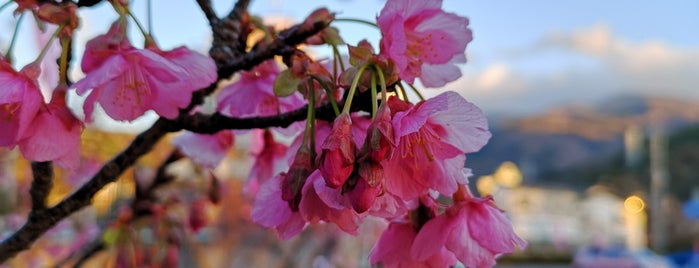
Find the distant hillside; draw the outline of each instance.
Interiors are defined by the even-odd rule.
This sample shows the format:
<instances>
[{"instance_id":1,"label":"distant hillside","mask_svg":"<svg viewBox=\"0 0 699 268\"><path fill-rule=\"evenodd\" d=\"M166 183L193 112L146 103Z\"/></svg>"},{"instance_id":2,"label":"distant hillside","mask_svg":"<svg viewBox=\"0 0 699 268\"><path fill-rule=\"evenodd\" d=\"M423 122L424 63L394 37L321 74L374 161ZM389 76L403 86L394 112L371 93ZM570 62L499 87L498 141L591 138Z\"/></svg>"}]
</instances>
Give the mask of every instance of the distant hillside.
<instances>
[{"instance_id":1,"label":"distant hillside","mask_svg":"<svg viewBox=\"0 0 699 268\"><path fill-rule=\"evenodd\" d=\"M525 176L525 182L536 182L538 178L548 174L582 165L601 164L608 161L623 149L623 133L631 126L640 127L647 135L654 126L662 126L667 132L672 133L699 122L699 102L662 98L650 98L621 96L606 101L596 106L573 106L556 108L537 116L522 118L505 119L490 123L493 137L483 150L468 157L467 166L473 169L476 175L490 174L502 161L512 161L519 165Z\"/></svg>"}]
</instances>

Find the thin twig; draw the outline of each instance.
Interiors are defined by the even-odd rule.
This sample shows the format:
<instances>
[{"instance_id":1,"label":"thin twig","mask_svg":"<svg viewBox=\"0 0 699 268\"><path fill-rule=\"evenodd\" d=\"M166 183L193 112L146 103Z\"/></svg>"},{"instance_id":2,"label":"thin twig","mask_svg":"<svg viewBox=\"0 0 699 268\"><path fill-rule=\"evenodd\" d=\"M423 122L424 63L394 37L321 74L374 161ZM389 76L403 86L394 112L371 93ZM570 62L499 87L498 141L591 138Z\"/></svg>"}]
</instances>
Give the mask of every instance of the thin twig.
<instances>
[{"instance_id":1,"label":"thin twig","mask_svg":"<svg viewBox=\"0 0 699 268\"><path fill-rule=\"evenodd\" d=\"M197 0L197 3L207 19L210 25L210 26L214 27L219 23L219 19L214 10L212 6L212 4L210 0Z\"/></svg>"}]
</instances>

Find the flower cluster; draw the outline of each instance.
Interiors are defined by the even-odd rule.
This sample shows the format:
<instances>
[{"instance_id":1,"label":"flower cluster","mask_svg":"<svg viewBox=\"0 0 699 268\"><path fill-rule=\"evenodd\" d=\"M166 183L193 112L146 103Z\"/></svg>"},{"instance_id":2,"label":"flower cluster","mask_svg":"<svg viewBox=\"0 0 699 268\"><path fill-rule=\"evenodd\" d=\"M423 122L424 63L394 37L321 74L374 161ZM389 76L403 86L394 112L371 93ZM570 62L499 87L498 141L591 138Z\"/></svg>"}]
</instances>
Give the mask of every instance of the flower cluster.
<instances>
[{"instance_id":1,"label":"flower cluster","mask_svg":"<svg viewBox=\"0 0 699 268\"><path fill-rule=\"evenodd\" d=\"M276 230L280 238L287 239L303 231L309 224L331 223L348 234L358 234L360 224L368 217L378 217L390 222L370 254L371 263L388 267L448 267L460 262L469 267L493 267L496 257L525 247L527 243L516 235L504 212L496 207L491 197L475 197L469 191L466 155L480 150L491 138L484 112L459 94L449 90L425 100L414 85L417 79L426 88L441 87L462 76L457 64L466 62L465 50L472 37L468 19L442 10L440 0L388 0L373 24L382 33L378 53L367 40L347 46L348 58L341 56L338 47L345 44L337 29L331 26L336 14L320 8L299 26L306 27L321 25L325 27L306 40L306 45L330 45L333 50L332 61L317 61L301 48L286 46L272 53L282 56L285 69L276 60L267 60L235 76L230 84L218 87L211 107L218 117L274 117L306 107L306 120L288 127L252 130L254 165L245 185L246 192L253 201L252 221ZM110 1L119 16L108 31L87 42L81 64L85 77L71 85L66 77L66 57L72 32L77 28L76 5L69 2L60 6L20 0L17 12L31 11L39 20L60 26L53 37L59 37L63 50L60 60L60 80L49 103L44 102L37 82L43 51L36 61L16 72L7 59L0 60L0 139L0 147L18 146L25 158L35 161L57 161L69 167L77 161L83 122L92 123L94 110L98 105L111 119L131 122L150 110L174 122L208 109L191 100L195 91L210 92L226 77L218 77L217 64L225 64L183 47L167 50L160 49L150 34L141 29L146 41L143 48L133 47L126 33L129 16L133 17L125 1ZM208 135L185 132L171 142L196 163L213 170L225 156L241 132L224 130ZM272 38L285 35L250 20L246 13L240 35L256 29L266 36L250 50L273 45ZM205 201L197 201L190 208L189 226L195 232L207 224ZM68 109L65 98L68 89L86 98L82 106L85 117L81 122ZM174 242L165 259L176 263L177 248ZM294 140L289 144L280 141L279 135ZM415 94L406 92L409 86Z\"/></svg>"},{"instance_id":2,"label":"flower cluster","mask_svg":"<svg viewBox=\"0 0 699 268\"><path fill-rule=\"evenodd\" d=\"M389 0L377 19L383 37L380 43L380 52L376 54L368 41L349 47L349 68L331 66L325 71L308 67L317 65L307 57L296 55L285 60L290 69L279 74L274 84L277 95L302 92L312 107L320 99L309 95L316 88L326 89L326 95L339 90L345 91L344 110L338 111L332 123L316 119L309 110L306 128L282 154L278 153L279 144L267 131L263 140L264 158L258 157L248 182L255 197L252 213L253 221L276 230L280 238L287 239L302 231L307 225L321 222L332 223L348 234L357 234L359 226L365 217L382 217L391 223L379 239L370 256L372 264L381 264L386 267L418 266L443 267L454 265L458 261L469 267L493 267L496 256L526 247L526 242L516 236L504 213L495 206L491 198L474 197L467 189L470 170L464 168L467 154L480 150L490 138L487 121L480 109L455 92L445 92L429 99L411 103L400 80L411 85L417 77L426 87L440 87L462 75L454 64L465 61L464 50L472 38L467 19L441 10L441 1L414 2L405 0ZM326 77L331 72L336 74L336 80L316 79L317 84L302 82L303 77ZM257 102L258 107L272 103L278 107L283 107L277 102ZM243 77L239 83L250 83L250 77ZM372 108L361 108L365 103L374 104ZM307 68L300 72L295 71L298 65ZM452 202L444 202L441 197L451 198ZM259 84L268 77L261 74ZM353 105L353 99L362 103Z\"/></svg>"}]
</instances>

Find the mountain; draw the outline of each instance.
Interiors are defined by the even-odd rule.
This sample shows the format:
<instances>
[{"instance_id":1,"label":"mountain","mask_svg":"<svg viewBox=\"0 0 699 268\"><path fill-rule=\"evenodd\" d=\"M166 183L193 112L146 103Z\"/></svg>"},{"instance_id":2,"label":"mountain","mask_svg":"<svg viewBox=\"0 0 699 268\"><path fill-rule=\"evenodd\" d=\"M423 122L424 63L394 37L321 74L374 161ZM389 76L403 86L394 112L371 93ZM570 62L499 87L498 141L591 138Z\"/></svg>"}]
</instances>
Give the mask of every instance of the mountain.
<instances>
[{"instance_id":1,"label":"mountain","mask_svg":"<svg viewBox=\"0 0 699 268\"><path fill-rule=\"evenodd\" d=\"M635 128L643 137L647 137L653 132L660 129L669 134L699 122L699 102L695 101L655 97L619 96L599 103L593 106L575 106L557 107L542 114L530 117L501 119L491 122L491 129L493 136L488 144L480 152L468 155L467 165L478 176L492 173L504 161L512 161L520 167L525 178L525 183L537 183L537 179L548 174L578 166L605 162L624 149L624 133Z\"/></svg>"}]
</instances>

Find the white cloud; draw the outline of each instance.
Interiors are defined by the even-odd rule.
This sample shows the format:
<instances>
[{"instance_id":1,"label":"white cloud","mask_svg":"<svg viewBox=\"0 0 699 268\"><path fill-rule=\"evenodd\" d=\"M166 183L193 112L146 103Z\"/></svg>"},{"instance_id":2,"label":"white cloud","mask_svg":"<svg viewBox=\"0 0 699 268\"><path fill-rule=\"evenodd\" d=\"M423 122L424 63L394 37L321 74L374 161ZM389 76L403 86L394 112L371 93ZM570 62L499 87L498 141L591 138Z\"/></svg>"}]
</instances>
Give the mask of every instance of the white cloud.
<instances>
[{"instance_id":1,"label":"white cloud","mask_svg":"<svg viewBox=\"0 0 699 268\"><path fill-rule=\"evenodd\" d=\"M598 101L611 96L624 94L659 95L681 98L690 98L699 99L699 90L695 90L699 82L699 49L677 47L661 41L633 42L617 36L610 28L603 24L597 24L590 27L567 33L554 33L544 36L530 47L522 49L517 47L517 53L511 53L505 58L477 70L465 68L464 76L445 88L455 89L488 111L498 114L516 114L538 112L553 105ZM523 68L542 65L550 66L544 70L531 71ZM574 60L581 58L595 63L592 65L580 64Z\"/></svg>"}]
</instances>

